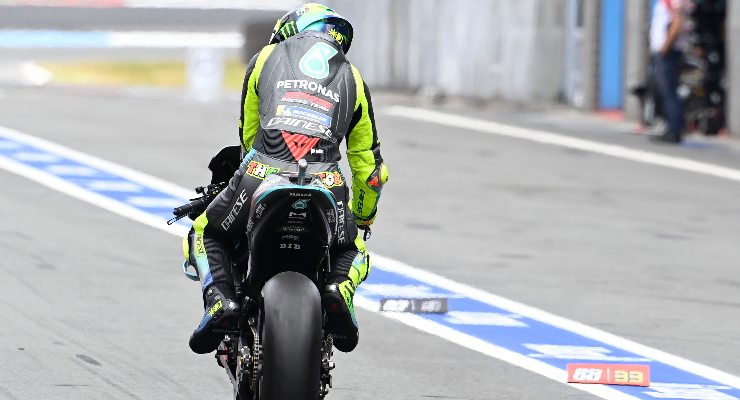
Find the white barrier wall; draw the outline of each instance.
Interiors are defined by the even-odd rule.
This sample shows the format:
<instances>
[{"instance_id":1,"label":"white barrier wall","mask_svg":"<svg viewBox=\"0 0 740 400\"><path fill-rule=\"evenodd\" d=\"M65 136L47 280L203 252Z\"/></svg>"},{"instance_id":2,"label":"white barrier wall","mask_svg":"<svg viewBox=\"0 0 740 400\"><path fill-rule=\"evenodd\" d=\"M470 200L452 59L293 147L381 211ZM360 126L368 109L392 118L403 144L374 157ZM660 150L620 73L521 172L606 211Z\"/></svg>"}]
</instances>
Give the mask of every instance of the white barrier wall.
<instances>
[{"instance_id":1,"label":"white barrier wall","mask_svg":"<svg viewBox=\"0 0 740 400\"><path fill-rule=\"evenodd\" d=\"M625 115L629 120L638 121L642 112L639 100L636 96L631 95L632 88L645 83L650 59L648 38L650 17L651 11L649 2L642 0L626 0L625 58L624 85L624 99Z\"/></svg>"},{"instance_id":2,"label":"white barrier wall","mask_svg":"<svg viewBox=\"0 0 740 400\"><path fill-rule=\"evenodd\" d=\"M416 91L423 90L444 95L541 103L557 101L563 97L566 47L565 43L568 0L375 0L362 2L351 0L328 0L328 4L353 22L355 29L355 42L348 56L358 67L372 86Z\"/></svg>"}]
</instances>

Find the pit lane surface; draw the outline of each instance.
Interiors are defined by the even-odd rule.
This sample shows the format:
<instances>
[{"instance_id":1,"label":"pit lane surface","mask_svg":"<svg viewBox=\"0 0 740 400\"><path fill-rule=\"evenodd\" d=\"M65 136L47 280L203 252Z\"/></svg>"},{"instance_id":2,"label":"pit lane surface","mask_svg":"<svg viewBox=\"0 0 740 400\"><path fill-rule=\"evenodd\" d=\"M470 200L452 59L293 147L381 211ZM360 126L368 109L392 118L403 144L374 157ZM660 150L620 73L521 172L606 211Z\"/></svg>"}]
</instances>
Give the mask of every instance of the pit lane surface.
<instances>
[{"instance_id":1,"label":"pit lane surface","mask_svg":"<svg viewBox=\"0 0 740 400\"><path fill-rule=\"evenodd\" d=\"M733 317L740 306L733 239L737 237L738 187L722 180L470 132L458 134L466 140L451 146L448 128L383 114L384 98L378 98L378 117L386 158L392 166L392 182L384 193L382 214L370 246L377 252L472 285L737 374L738 323ZM0 395L9 398L146 398L164 394L171 398L194 398L215 392L214 398L228 398L228 384L211 359L189 354L185 340L199 316L198 288L179 276L179 242L171 237L3 172L2 209L7 210L2 230L4 251L1 316L9 328L2 331ZM0 123L189 187L207 181L206 161L220 146L234 141L234 101L205 107L172 98L142 98L44 90L5 90L0 102ZM365 312L359 312L363 338L356 354L339 357L334 398L447 398L592 398L575 390ZM732 164L735 160L720 153L723 162Z\"/></svg>"}]
</instances>

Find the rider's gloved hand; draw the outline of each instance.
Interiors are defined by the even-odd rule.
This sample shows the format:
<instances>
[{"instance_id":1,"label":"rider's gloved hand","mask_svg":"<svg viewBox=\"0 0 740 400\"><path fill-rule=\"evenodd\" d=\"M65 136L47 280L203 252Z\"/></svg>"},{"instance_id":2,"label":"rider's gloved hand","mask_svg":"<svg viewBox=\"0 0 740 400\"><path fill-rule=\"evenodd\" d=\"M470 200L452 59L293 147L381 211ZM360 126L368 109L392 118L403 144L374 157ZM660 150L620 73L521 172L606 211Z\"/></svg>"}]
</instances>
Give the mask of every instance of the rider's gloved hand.
<instances>
[{"instance_id":1,"label":"rider's gloved hand","mask_svg":"<svg viewBox=\"0 0 740 400\"><path fill-rule=\"evenodd\" d=\"M359 230L361 230L364 232L363 237L364 240L369 240L372 233L371 230L371 226L375 219L375 214L368 219L364 219L354 214L355 223Z\"/></svg>"}]
</instances>

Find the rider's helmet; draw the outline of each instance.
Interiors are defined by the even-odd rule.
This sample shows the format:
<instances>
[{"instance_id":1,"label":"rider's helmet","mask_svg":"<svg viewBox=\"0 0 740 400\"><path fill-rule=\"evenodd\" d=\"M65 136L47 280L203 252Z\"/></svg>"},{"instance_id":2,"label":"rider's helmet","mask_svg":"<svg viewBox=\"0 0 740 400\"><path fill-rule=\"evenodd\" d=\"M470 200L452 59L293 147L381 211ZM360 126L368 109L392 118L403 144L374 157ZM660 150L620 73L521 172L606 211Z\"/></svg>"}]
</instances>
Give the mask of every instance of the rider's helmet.
<instances>
[{"instance_id":1,"label":"rider's helmet","mask_svg":"<svg viewBox=\"0 0 740 400\"><path fill-rule=\"evenodd\" d=\"M317 31L326 33L332 36L342 47L345 54L348 52L353 38L353 29L351 24L344 18L333 10L323 5L316 3L309 3L298 7L284 15L276 24L269 43L274 44L279 43L301 32L308 31Z\"/></svg>"}]
</instances>

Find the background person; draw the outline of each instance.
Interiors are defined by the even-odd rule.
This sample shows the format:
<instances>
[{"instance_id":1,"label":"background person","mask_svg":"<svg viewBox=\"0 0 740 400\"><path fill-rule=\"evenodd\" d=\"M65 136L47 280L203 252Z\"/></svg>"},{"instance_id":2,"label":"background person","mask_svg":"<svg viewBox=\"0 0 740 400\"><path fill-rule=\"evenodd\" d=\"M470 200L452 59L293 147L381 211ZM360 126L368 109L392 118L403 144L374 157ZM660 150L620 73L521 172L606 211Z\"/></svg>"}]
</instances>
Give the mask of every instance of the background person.
<instances>
[{"instance_id":1,"label":"background person","mask_svg":"<svg viewBox=\"0 0 740 400\"><path fill-rule=\"evenodd\" d=\"M655 70L655 79L662 102L667 121L666 131L660 136L653 138L658 142L681 144L684 127L683 106L677 91L679 82L679 71L683 51L686 47L687 41L686 27L687 23L686 15L687 5L685 0L659 0L654 4L650 29L650 47Z\"/></svg>"}]
</instances>

